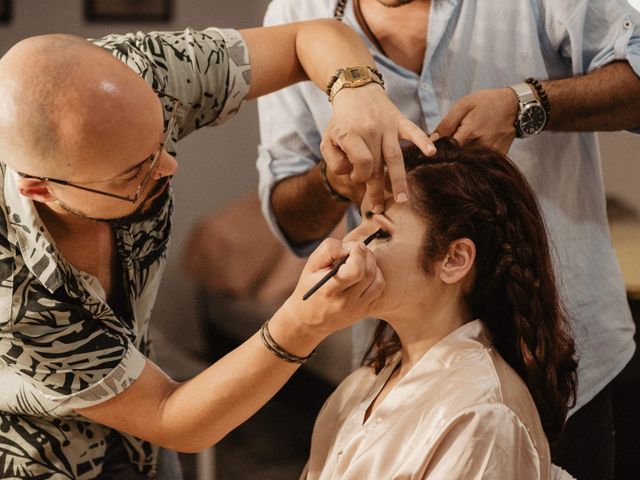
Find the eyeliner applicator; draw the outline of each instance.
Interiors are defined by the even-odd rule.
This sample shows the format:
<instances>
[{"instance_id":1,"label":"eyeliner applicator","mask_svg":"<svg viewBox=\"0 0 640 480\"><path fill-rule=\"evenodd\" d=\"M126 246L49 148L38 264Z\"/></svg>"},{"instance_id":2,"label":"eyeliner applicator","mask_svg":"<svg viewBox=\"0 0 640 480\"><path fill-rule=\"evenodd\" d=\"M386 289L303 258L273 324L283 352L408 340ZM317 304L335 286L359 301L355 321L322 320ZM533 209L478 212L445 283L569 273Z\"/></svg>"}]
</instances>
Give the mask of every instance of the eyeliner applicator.
<instances>
[{"instance_id":1,"label":"eyeliner applicator","mask_svg":"<svg viewBox=\"0 0 640 480\"><path fill-rule=\"evenodd\" d=\"M339 260L326 275L321 278L318 282L303 295L303 300L306 300L314 293L331 278L336 275L340 267L346 262L349 257L349 253L347 255ZM378 230L367 237L366 238L363 243L367 245L372 241L380 236L385 233L382 229L378 229Z\"/></svg>"}]
</instances>

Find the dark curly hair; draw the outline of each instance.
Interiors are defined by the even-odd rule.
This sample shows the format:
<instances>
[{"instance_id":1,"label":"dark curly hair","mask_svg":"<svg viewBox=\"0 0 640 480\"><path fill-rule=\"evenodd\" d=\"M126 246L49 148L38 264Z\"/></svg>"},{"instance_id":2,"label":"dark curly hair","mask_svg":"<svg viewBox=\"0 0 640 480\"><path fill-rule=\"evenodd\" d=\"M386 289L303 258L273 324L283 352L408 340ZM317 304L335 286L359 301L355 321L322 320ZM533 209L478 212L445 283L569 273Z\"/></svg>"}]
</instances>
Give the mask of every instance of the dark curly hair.
<instances>
[{"instance_id":1,"label":"dark curly hair","mask_svg":"<svg viewBox=\"0 0 640 480\"><path fill-rule=\"evenodd\" d=\"M431 273L433 263L444 258L452 241L461 238L469 238L476 244L475 275L474 286L466 298L474 318L481 318L491 333L495 348L525 382L536 404L544 430L550 442L557 440L562 433L568 409L575 404L577 381L574 342L569 331L568 318L560 300L550 256L546 231L537 201L525 178L511 161L492 149L461 147L449 137L436 140L437 155L426 158L414 145L403 149L408 181L416 211L426 219L428 227L423 246L422 258L424 272ZM401 348L399 340L385 322L380 322L372 344L364 362L379 371L390 357Z\"/></svg>"}]
</instances>

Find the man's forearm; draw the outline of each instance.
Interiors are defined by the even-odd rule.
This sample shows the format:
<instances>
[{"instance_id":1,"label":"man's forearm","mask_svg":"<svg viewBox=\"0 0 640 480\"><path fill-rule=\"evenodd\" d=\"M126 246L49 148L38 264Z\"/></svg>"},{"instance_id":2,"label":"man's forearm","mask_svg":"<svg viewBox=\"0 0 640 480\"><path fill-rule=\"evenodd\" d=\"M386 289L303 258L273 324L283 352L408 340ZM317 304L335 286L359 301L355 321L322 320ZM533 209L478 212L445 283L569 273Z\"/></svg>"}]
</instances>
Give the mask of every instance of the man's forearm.
<instances>
[{"instance_id":1,"label":"man's forearm","mask_svg":"<svg viewBox=\"0 0 640 480\"><path fill-rule=\"evenodd\" d=\"M273 189L270 201L279 226L289 241L294 244L299 244L320 239L332 231L341 220L349 204L345 202L340 202L332 198L322 183L319 166L316 166L304 174L287 178L279 182Z\"/></svg>"},{"instance_id":2,"label":"man's forearm","mask_svg":"<svg viewBox=\"0 0 640 480\"><path fill-rule=\"evenodd\" d=\"M258 97L303 80L309 79L322 89L326 87L328 81L338 68L359 65L375 65L372 57L362 39L349 27L333 20L314 20L269 27L249 29L240 31L248 47L251 64L251 82L247 99Z\"/></svg>"},{"instance_id":3,"label":"man's forearm","mask_svg":"<svg viewBox=\"0 0 640 480\"><path fill-rule=\"evenodd\" d=\"M615 62L586 75L578 77L541 82L548 96L551 109L547 130L564 131L611 131L640 128L640 79L627 62Z\"/></svg>"}]
</instances>

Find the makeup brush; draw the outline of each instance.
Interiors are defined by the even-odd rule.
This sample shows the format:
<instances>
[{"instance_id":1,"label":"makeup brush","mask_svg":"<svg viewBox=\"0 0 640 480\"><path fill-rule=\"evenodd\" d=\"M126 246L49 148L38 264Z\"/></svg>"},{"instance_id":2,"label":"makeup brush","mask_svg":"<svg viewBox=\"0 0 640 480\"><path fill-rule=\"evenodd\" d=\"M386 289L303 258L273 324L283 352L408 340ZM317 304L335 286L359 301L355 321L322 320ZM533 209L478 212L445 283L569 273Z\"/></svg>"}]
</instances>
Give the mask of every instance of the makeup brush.
<instances>
[{"instance_id":1,"label":"makeup brush","mask_svg":"<svg viewBox=\"0 0 640 480\"><path fill-rule=\"evenodd\" d=\"M314 293L331 278L336 275L339 269L346 261L349 257L348 253L347 255L339 260L326 275L321 278L311 289L304 294L303 300L306 300ZM379 228L377 231L367 237L366 238L363 243L367 245L372 241L377 238L381 238L389 235L387 232Z\"/></svg>"}]
</instances>

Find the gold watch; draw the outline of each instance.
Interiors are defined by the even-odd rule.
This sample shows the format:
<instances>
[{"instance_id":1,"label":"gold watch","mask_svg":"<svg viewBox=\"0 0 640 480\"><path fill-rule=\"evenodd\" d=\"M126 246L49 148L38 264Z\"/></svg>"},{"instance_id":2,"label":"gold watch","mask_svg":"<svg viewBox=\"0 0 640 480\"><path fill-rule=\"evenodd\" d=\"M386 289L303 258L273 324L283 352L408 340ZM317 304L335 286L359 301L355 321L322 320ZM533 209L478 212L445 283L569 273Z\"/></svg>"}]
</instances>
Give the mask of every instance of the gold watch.
<instances>
[{"instance_id":1,"label":"gold watch","mask_svg":"<svg viewBox=\"0 0 640 480\"><path fill-rule=\"evenodd\" d=\"M357 88L373 82L379 84L384 90L384 82L381 74L376 68L367 66L355 66L346 68L339 68L331 78L325 90L330 104L338 92L344 88Z\"/></svg>"}]
</instances>

